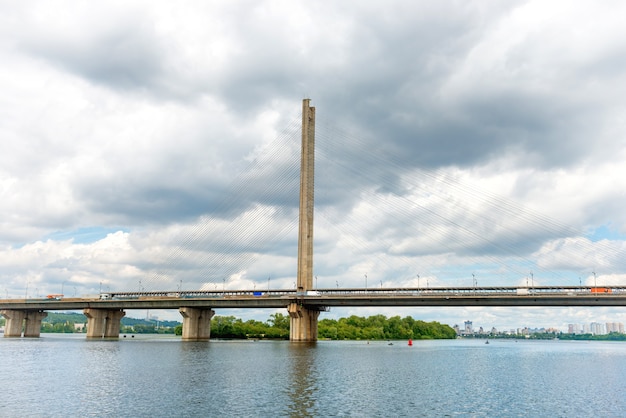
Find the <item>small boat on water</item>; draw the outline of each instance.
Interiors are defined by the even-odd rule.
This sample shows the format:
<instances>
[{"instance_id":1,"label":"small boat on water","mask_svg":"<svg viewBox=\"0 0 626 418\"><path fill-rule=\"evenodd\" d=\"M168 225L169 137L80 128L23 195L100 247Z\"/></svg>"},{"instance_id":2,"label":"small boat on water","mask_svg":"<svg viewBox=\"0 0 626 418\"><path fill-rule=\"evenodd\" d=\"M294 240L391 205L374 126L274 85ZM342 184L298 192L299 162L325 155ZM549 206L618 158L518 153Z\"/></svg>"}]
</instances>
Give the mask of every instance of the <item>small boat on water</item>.
<instances>
[{"instance_id":1,"label":"small boat on water","mask_svg":"<svg viewBox=\"0 0 626 418\"><path fill-rule=\"evenodd\" d=\"M489 340L486 340L485 344L489 344Z\"/></svg>"}]
</instances>

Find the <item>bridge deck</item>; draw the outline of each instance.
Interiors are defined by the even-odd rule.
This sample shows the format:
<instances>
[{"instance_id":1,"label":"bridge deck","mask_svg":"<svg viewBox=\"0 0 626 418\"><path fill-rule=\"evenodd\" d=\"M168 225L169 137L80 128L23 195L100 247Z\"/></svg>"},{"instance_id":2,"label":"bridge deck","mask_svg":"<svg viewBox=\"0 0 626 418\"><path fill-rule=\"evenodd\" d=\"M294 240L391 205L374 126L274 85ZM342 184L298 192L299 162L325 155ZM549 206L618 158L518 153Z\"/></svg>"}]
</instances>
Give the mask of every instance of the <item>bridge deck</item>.
<instances>
[{"instance_id":1,"label":"bridge deck","mask_svg":"<svg viewBox=\"0 0 626 418\"><path fill-rule=\"evenodd\" d=\"M554 287L545 286L529 288L504 287L413 288L386 288L320 289L305 293L299 293L294 290L240 291L131 292L106 293L107 300L90 298L28 299L10 299L0 300L0 309L31 310L81 310L86 308L105 309L177 309L181 307L216 308L286 308L290 303L295 301L304 305L322 310L326 307L403 306L626 306L626 287Z\"/></svg>"}]
</instances>

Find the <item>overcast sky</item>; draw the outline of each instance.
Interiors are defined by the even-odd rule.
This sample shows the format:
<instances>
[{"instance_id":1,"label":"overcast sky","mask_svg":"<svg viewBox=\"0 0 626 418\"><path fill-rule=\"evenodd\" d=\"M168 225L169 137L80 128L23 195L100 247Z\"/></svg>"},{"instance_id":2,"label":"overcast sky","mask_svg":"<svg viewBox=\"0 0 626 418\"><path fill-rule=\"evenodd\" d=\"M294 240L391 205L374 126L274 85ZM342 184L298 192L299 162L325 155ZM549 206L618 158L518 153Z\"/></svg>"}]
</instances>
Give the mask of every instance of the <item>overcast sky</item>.
<instances>
[{"instance_id":1,"label":"overcast sky","mask_svg":"<svg viewBox=\"0 0 626 418\"><path fill-rule=\"evenodd\" d=\"M338 2L251 1L233 2L43 2L0 2L0 292L7 297L36 297L61 291L68 296L120 290L293 288L296 273L299 148L302 99L309 98L317 110L316 139L315 285L321 287L592 285L626 284L626 105L626 39L623 35L624 2L559 1L459 2L446 1ZM402 308L381 311L454 325L472 319L475 326L507 328L530 326L565 327L569 323L626 321L623 309ZM376 314L379 309L334 309L326 317ZM266 320L272 312L241 311L236 316ZM168 319L179 319L178 312L163 312Z\"/></svg>"}]
</instances>

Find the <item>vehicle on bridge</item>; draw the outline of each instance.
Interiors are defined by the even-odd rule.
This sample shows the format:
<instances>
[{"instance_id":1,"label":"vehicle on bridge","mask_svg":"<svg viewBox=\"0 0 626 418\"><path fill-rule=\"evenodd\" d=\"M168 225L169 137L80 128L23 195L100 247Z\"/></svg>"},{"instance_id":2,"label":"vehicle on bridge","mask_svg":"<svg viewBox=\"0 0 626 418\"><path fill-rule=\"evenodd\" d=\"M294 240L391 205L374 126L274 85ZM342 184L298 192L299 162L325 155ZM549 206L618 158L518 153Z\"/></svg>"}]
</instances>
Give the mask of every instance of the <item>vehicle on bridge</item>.
<instances>
[{"instance_id":1,"label":"vehicle on bridge","mask_svg":"<svg viewBox=\"0 0 626 418\"><path fill-rule=\"evenodd\" d=\"M319 291L315 290L309 290L302 292L300 291L296 292L296 295L299 296L321 296L321 294Z\"/></svg>"},{"instance_id":2,"label":"vehicle on bridge","mask_svg":"<svg viewBox=\"0 0 626 418\"><path fill-rule=\"evenodd\" d=\"M62 294L50 294L46 296L46 299L55 300L60 300L62 299L64 295Z\"/></svg>"}]
</instances>

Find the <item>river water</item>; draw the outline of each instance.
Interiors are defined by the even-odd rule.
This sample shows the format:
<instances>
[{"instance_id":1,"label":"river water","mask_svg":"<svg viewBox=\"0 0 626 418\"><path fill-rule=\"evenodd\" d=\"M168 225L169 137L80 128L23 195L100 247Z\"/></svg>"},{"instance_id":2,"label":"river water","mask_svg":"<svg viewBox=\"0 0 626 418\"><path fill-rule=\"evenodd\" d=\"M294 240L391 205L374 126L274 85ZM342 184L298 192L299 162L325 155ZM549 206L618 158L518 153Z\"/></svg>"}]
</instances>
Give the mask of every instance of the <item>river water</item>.
<instances>
[{"instance_id":1,"label":"river water","mask_svg":"<svg viewBox=\"0 0 626 418\"><path fill-rule=\"evenodd\" d=\"M344 342L291 343L284 341L241 341L181 342L178 338L158 336L128 336L117 341L86 341L84 335L43 334L39 339L0 339L1 370L0 417L174 417L275 416L436 417L440 416L513 417L621 417L626 416L626 343L506 340L492 340L489 345L479 340L415 341L412 347L406 341L382 342L352 341Z\"/></svg>"}]
</instances>

